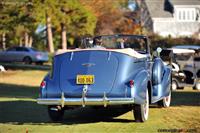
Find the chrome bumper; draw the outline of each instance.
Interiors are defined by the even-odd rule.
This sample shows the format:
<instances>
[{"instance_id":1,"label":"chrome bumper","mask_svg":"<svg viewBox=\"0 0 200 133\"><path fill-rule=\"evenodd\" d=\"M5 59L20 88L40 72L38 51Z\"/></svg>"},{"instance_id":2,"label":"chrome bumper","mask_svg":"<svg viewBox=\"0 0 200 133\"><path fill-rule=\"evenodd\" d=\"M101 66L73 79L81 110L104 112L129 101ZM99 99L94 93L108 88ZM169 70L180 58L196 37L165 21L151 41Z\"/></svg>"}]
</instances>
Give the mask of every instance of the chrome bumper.
<instances>
[{"instance_id":1,"label":"chrome bumper","mask_svg":"<svg viewBox=\"0 0 200 133\"><path fill-rule=\"evenodd\" d=\"M63 107L66 105L80 105L84 107L87 105L103 105L105 107L108 105L116 105L133 104L134 102L134 98L108 98L104 96L103 98L86 98L88 97L80 98L66 98L63 96L60 97L62 98L38 98L37 101L38 104L49 105L61 105Z\"/></svg>"}]
</instances>

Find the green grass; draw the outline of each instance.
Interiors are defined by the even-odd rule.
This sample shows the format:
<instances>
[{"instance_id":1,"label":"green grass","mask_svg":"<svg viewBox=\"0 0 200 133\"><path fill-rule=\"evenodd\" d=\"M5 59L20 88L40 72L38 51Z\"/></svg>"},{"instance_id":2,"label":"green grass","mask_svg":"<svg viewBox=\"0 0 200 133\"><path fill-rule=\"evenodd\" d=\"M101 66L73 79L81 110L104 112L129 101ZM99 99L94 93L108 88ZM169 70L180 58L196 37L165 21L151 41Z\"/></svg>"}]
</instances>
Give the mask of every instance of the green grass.
<instances>
[{"instance_id":1,"label":"green grass","mask_svg":"<svg viewBox=\"0 0 200 133\"><path fill-rule=\"evenodd\" d=\"M123 109L118 107L114 108L102 109L96 109L88 107L84 108L80 108L75 110L70 110L66 111L63 122L59 123L54 123L49 119L46 106L38 105L35 100L38 94L38 87L42 79L47 72L47 71L36 70L18 70L12 71L10 70L5 73L0 73L0 133L19 133L17 132L41 133L45 132L52 133L71 133L100 132L111 133L115 132L119 133L136 132L141 133L152 132L152 133L156 132L160 129L177 129L182 130L186 133L186 129L192 129L193 131L200 132L200 92L195 91L190 88L173 92L172 97L172 106L169 108L158 108L154 105L151 105L150 109L150 113L148 121L144 123L135 123L134 120L133 115L131 110Z\"/></svg>"}]
</instances>

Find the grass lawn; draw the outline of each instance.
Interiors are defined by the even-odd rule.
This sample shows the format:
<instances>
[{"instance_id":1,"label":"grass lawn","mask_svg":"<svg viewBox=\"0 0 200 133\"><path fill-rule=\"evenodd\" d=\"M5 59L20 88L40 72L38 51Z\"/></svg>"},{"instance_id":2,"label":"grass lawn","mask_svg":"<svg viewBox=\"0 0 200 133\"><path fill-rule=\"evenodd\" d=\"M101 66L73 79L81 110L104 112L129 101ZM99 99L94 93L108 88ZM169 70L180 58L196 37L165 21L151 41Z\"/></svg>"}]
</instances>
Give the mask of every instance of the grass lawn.
<instances>
[{"instance_id":1,"label":"grass lawn","mask_svg":"<svg viewBox=\"0 0 200 133\"><path fill-rule=\"evenodd\" d=\"M24 133L26 132L31 133L41 133L45 132L52 133L71 133L76 132L80 133L91 132L101 132L110 133L114 132L125 133L130 132L132 133L137 132L152 133L160 131L163 129L174 131L191 132L200 132L200 92L192 90L191 88L187 88L183 90L179 90L172 93L172 106L169 108L158 108L154 105L150 107L150 111L149 120L144 123L135 123L133 116L132 111L120 108L108 109L96 109L87 107L74 110L69 110L65 112L64 121L60 123L52 123L48 117L47 110L46 106L36 104L36 99L38 95L38 87L42 79L47 72L46 70L11 70L4 73L0 73L0 133L8 133L12 132L19 133L17 132Z\"/></svg>"}]
</instances>

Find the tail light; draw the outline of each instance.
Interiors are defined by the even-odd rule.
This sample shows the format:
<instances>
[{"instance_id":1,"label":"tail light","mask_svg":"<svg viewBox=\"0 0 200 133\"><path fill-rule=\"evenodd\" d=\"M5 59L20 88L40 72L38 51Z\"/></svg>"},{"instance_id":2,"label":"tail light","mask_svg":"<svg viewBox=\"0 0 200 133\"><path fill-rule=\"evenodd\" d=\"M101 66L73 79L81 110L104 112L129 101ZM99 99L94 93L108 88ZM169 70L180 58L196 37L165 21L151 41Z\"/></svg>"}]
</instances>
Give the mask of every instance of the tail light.
<instances>
[{"instance_id":1,"label":"tail light","mask_svg":"<svg viewBox=\"0 0 200 133\"><path fill-rule=\"evenodd\" d=\"M134 80L130 80L129 83L130 88L133 88L134 84Z\"/></svg>"},{"instance_id":2,"label":"tail light","mask_svg":"<svg viewBox=\"0 0 200 133\"><path fill-rule=\"evenodd\" d=\"M45 93L46 88L45 90L46 86L46 81L42 81L40 85L39 94L40 99L42 96L45 96L46 92Z\"/></svg>"},{"instance_id":3,"label":"tail light","mask_svg":"<svg viewBox=\"0 0 200 133\"><path fill-rule=\"evenodd\" d=\"M44 89L46 86L46 81L42 81L40 85L41 86L39 87Z\"/></svg>"},{"instance_id":4,"label":"tail light","mask_svg":"<svg viewBox=\"0 0 200 133\"><path fill-rule=\"evenodd\" d=\"M42 54L41 53L37 53L36 55L36 59L37 57L38 59L42 57Z\"/></svg>"}]
</instances>

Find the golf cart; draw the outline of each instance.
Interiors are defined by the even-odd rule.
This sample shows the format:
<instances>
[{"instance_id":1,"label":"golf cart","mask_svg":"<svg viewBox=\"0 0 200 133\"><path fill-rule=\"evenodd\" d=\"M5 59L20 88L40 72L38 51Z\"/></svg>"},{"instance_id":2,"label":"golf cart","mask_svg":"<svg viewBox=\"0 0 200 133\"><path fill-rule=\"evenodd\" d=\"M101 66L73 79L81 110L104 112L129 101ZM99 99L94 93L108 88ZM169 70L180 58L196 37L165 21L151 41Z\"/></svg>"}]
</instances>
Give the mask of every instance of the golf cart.
<instances>
[{"instance_id":1,"label":"golf cart","mask_svg":"<svg viewBox=\"0 0 200 133\"><path fill-rule=\"evenodd\" d=\"M197 66L194 60L198 58L195 58L195 50L189 49L174 48L170 48L168 49L163 49L160 55L162 59L165 63L167 65L171 65L172 69L172 90L182 89L187 86L189 87L193 87L193 89L195 89L200 90L200 84L198 76L197 78L197 74L196 70L197 70L196 66Z\"/></svg>"}]
</instances>

